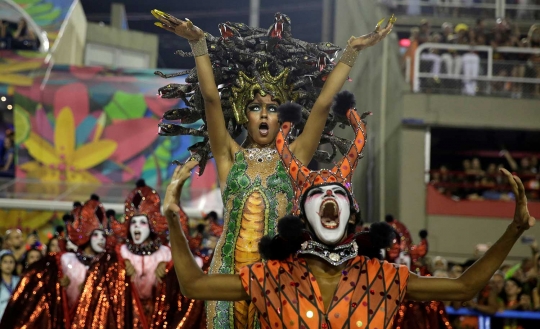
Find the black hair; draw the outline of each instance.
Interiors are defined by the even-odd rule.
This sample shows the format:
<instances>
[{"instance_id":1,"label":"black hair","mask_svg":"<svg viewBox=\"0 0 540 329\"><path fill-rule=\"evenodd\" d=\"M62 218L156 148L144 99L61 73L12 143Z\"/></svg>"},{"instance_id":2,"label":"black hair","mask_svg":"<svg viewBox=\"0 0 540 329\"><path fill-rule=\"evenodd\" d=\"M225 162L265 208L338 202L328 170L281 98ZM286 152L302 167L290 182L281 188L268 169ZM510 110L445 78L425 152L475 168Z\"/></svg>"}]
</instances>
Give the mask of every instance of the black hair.
<instances>
[{"instance_id":1,"label":"black hair","mask_svg":"<svg viewBox=\"0 0 540 329\"><path fill-rule=\"evenodd\" d=\"M218 217L217 213L214 211L212 211L208 213L205 217L205 219L211 219L215 221L217 221Z\"/></svg>"},{"instance_id":2,"label":"black hair","mask_svg":"<svg viewBox=\"0 0 540 329\"><path fill-rule=\"evenodd\" d=\"M204 233L206 226L205 224L198 224L196 227L197 232L202 234L203 233Z\"/></svg>"},{"instance_id":3,"label":"black hair","mask_svg":"<svg viewBox=\"0 0 540 329\"><path fill-rule=\"evenodd\" d=\"M55 240L59 241L59 237L55 235L56 236L54 236L47 242L46 249L47 253L50 252L50 246L53 240ZM60 245L59 246L60 248Z\"/></svg>"},{"instance_id":4,"label":"black hair","mask_svg":"<svg viewBox=\"0 0 540 329\"><path fill-rule=\"evenodd\" d=\"M388 223L392 222L393 220L394 222L394 219L393 215L389 214L388 213L385 217L385 221Z\"/></svg>"}]
</instances>

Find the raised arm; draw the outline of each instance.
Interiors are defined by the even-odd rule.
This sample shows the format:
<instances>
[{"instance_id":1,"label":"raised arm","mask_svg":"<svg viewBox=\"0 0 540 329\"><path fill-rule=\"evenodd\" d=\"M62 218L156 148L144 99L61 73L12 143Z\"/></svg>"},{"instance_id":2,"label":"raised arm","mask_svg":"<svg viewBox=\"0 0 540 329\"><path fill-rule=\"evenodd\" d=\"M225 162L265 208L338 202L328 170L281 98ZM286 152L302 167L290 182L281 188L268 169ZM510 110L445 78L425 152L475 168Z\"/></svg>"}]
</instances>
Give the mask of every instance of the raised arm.
<instances>
[{"instance_id":1,"label":"raised arm","mask_svg":"<svg viewBox=\"0 0 540 329\"><path fill-rule=\"evenodd\" d=\"M341 58L326 80L321 92L314 105L302 133L290 146L292 152L302 163L309 163L317 149L334 97L342 88L348 77L358 53L362 50L376 44L389 34L395 21L393 14L384 30L380 28L384 20L382 20L378 23L374 31L370 33L356 38L352 37L348 42L348 45Z\"/></svg>"},{"instance_id":2,"label":"raised arm","mask_svg":"<svg viewBox=\"0 0 540 329\"><path fill-rule=\"evenodd\" d=\"M204 273L199 267L189 249L186 237L182 229L180 217L183 216L187 217L181 208L179 203L182 187L185 182L191 175L191 170L199 163L195 161L189 161L185 165L177 167L175 171L170 184L167 189L164 202L164 210L169 226L172 256L174 265L181 289L183 295L188 298L202 300L212 300L235 301L250 300L242 285L239 275L209 275Z\"/></svg>"},{"instance_id":3,"label":"raised arm","mask_svg":"<svg viewBox=\"0 0 540 329\"><path fill-rule=\"evenodd\" d=\"M231 149L234 141L227 131L219 94L216 84L212 66L208 53L204 32L199 28L195 26L187 19L183 21L166 13L156 10L152 10L152 14L161 22L154 23L158 26L188 40L192 50L195 60L199 84L204 101L205 109L205 113L211 149L213 155L216 160L220 177L223 177L220 168L226 168L223 172L227 174L232 164Z\"/></svg>"},{"instance_id":4,"label":"raised arm","mask_svg":"<svg viewBox=\"0 0 540 329\"><path fill-rule=\"evenodd\" d=\"M427 301L434 300L453 300L460 301L472 299L488 282L494 273L498 270L512 248L523 232L534 225L535 220L529 213L527 206L527 201L523 184L519 178L511 174L505 169L501 169L508 179L516 196L516 203L514 219L499 240L477 261L457 279L436 278L428 277L421 277L411 274L407 290L407 299Z\"/></svg>"}]
</instances>

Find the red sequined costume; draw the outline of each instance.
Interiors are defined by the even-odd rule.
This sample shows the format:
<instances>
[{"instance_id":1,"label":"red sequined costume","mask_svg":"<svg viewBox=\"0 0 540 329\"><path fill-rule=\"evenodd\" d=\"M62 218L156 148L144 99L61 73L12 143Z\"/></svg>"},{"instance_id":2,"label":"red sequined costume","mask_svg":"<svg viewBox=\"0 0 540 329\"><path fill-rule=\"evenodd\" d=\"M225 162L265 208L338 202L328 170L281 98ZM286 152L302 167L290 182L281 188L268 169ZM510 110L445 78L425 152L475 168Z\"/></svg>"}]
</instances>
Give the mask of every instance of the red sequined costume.
<instances>
[{"instance_id":1,"label":"red sequined costume","mask_svg":"<svg viewBox=\"0 0 540 329\"><path fill-rule=\"evenodd\" d=\"M101 328L105 322L109 328L124 329L191 328L198 327L203 319L204 303L182 297L172 262L170 248L164 244L167 240L167 228L166 219L160 214L161 200L156 191L144 184L139 184L126 199L124 223L112 221L112 227L118 241L123 243L115 248L114 252L105 255L90 269L81 300L85 301L84 306L79 308L72 324L72 329ZM131 220L135 216L146 216L152 233L143 244L134 245L129 232ZM156 275L156 268L161 263L167 263L165 276L159 280ZM126 260L129 260L136 272L131 278L126 275ZM94 310L91 314L87 310Z\"/></svg>"},{"instance_id":2,"label":"red sequined costume","mask_svg":"<svg viewBox=\"0 0 540 329\"><path fill-rule=\"evenodd\" d=\"M424 302L410 301L404 301L401 305L395 319L394 324L394 329L452 329L450 322L443 303L439 301ZM409 245L407 248L411 263L411 270L418 275L429 276L430 274L425 264L423 259L428 252L427 231L420 232L421 242L417 245ZM403 227L394 226L399 236L403 236L404 228L408 234L408 231L402 223ZM389 253L387 259L393 255L392 253Z\"/></svg>"},{"instance_id":3,"label":"red sequined costume","mask_svg":"<svg viewBox=\"0 0 540 329\"><path fill-rule=\"evenodd\" d=\"M85 280L87 269L91 262L95 261L95 257L89 257L82 254L80 248L88 245L92 233L96 230L104 230L102 225L105 213L101 204L98 200L90 200L73 211L74 222L67 226L70 240L79 247L79 253L50 253L30 267L21 279L9 302L0 326L3 329L64 329L69 328L74 312L80 296L80 287ZM69 285L64 289L60 284L60 279L66 275L70 281Z\"/></svg>"}]
</instances>

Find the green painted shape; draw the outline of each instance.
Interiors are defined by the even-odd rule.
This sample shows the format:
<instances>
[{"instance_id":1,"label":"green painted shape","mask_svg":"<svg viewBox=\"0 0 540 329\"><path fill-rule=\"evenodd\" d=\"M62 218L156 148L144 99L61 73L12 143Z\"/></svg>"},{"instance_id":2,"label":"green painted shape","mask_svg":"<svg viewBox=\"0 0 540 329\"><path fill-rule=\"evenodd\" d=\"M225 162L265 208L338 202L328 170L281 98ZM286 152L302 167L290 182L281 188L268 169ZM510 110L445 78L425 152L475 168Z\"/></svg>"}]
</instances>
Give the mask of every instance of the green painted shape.
<instances>
[{"instance_id":1,"label":"green painted shape","mask_svg":"<svg viewBox=\"0 0 540 329\"><path fill-rule=\"evenodd\" d=\"M15 0L12 2L14 2L22 7L29 5L35 4L40 2L42 0Z\"/></svg>"},{"instance_id":2,"label":"green painted shape","mask_svg":"<svg viewBox=\"0 0 540 329\"><path fill-rule=\"evenodd\" d=\"M146 103L143 94L136 94L128 93L121 91L117 91L114 95L112 99L104 108L105 111L110 119L130 119L141 118L146 111Z\"/></svg>"},{"instance_id":3,"label":"green painted shape","mask_svg":"<svg viewBox=\"0 0 540 329\"><path fill-rule=\"evenodd\" d=\"M49 21L51 22L55 20L59 17L60 17L62 12L61 9L57 8L56 8L51 11L50 12L39 15L33 16L33 18L36 22L39 21Z\"/></svg>"},{"instance_id":4,"label":"green painted shape","mask_svg":"<svg viewBox=\"0 0 540 329\"><path fill-rule=\"evenodd\" d=\"M25 8L25 10L29 15L34 17L35 16L47 13L53 9L54 5L51 3L42 3L34 5Z\"/></svg>"}]
</instances>

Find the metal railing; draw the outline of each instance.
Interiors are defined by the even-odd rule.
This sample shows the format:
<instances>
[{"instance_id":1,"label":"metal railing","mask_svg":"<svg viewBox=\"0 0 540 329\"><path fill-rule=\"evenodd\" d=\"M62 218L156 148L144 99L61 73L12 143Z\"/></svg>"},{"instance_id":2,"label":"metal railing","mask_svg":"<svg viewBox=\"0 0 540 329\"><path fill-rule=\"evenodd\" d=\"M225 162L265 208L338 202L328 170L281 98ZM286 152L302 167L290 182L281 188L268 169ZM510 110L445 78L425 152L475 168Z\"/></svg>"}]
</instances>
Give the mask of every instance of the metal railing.
<instances>
[{"instance_id":1,"label":"metal railing","mask_svg":"<svg viewBox=\"0 0 540 329\"><path fill-rule=\"evenodd\" d=\"M446 93L473 95L492 95L518 98L540 96L540 48L525 48L478 46L425 43L417 47L414 57L414 61L406 61L407 71L411 70L409 65L413 63L413 92L421 92Z\"/></svg>"},{"instance_id":2,"label":"metal railing","mask_svg":"<svg viewBox=\"0 0 540 329\"><path fill-rule=\"evenodd\" d=\"M501 18L508 17L516 19L522 19L531 20L540 19L540 5L522 1L518 2L510 0L430 0L426 1L422 0L379 0L379 2L385 5L397 14L405 14L409 16L459 17L468 17Z\"/></svg>"}]
</instances>

